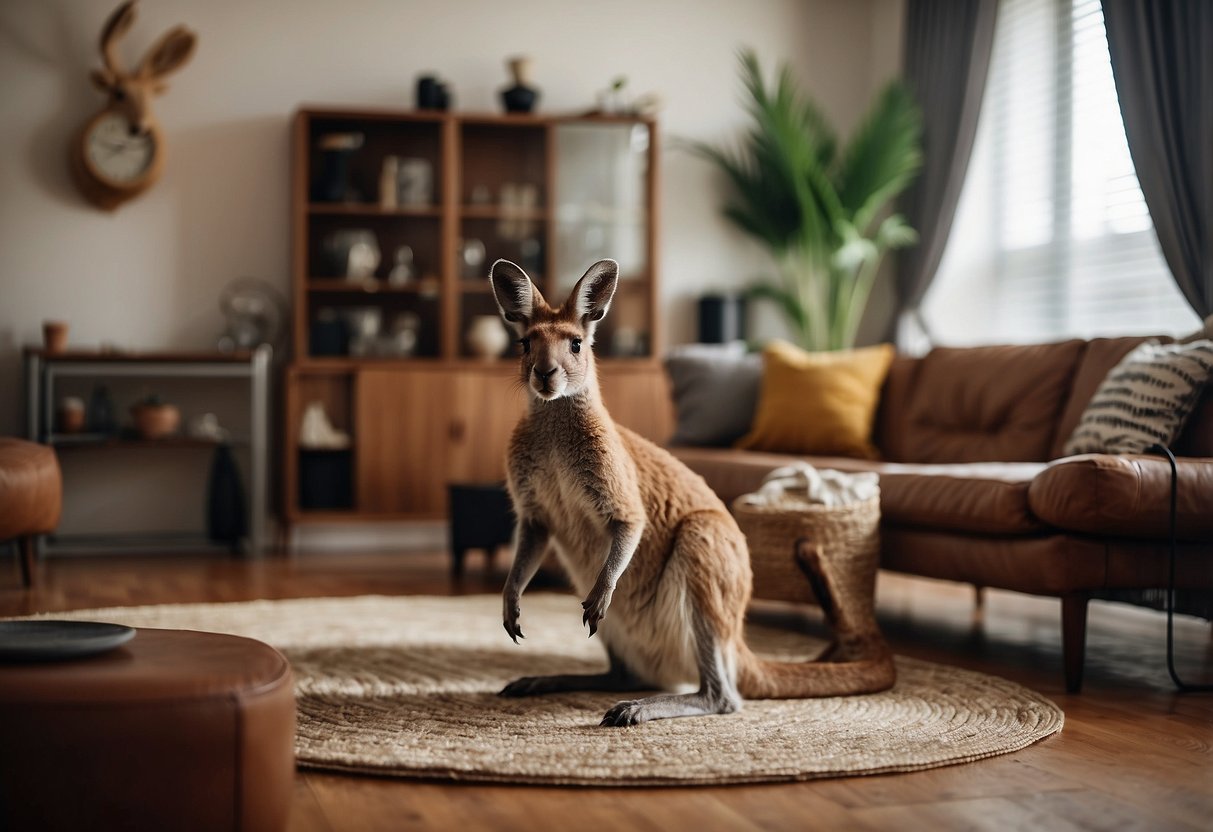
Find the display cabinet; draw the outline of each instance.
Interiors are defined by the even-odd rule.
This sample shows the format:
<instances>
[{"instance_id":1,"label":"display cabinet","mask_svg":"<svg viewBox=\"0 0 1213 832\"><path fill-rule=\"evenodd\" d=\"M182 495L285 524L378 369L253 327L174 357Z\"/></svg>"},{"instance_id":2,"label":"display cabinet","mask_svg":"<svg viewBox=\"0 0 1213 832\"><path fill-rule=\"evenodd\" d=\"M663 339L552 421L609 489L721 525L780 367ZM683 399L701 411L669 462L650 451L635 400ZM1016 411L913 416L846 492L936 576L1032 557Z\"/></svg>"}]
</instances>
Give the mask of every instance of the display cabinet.
<instances>
[{"instance_id":1,"label":"display cabinet","mask_svg":"<svg viewBox=\"0 0 1213 832\"><path fill-rule=\"evenodd\" d=\"M657 267L658 134L656 121L646 118L464 114L307 108L296 114L293 128L292 219L293 359L285 372L283 514L286 524L371 519L435 519L445 515L447 483L501 480L509 433L526 404L515 378L515 346L499 321L487 277L490 262L505 257L522 265L554 304L561 301L591 262L609 256L621 262L620 290L595 345L607 405L617 420L657 440L666 439L672 417L658 358L661 342ZM304 430L304 413L319 407L332 431L327 445Z\"/></svg>"}]
</instances>

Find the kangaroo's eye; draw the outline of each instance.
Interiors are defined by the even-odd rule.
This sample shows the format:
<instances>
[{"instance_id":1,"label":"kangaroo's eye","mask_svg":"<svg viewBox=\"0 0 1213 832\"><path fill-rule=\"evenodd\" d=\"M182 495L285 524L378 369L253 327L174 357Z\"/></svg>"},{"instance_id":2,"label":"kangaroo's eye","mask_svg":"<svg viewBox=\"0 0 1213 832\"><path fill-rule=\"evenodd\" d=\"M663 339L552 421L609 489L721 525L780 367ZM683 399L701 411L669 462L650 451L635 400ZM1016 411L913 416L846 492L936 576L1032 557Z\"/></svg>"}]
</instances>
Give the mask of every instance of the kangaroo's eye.
<instances>
[{"instance_id":1,"label":"kangaroo's eye","mask_svg":"<svg viewBox=\"0 0 1213 832\"><path fill-rule=\"evenodd\" d=\"M125 99L126 95L124 90L120 88L115 88L112 93L114 100L118 101L122 101Z\"/></svg>"},{"instance_id":2,"label":"kangaroo's eye","mask_svg":"<svg viewBox=\"0 0 1213 832\"><path fill-rule=\"evenodd\" d=\"M523 337L518 340L518 342L521 346L524 354L530 354L530 337Z\"/></svg>"},{"instance_id":3,"label":"kangaroo's eye","mask_svg":"<svg viewBox=\"0 0 1213 832\"><path fill-rule=\"evenodd\" d=\"M571 349L574 354L576 354L580 352L582 344L582 339L578 338L573 338L571 341Z\"/></svg>"}]
</instances>

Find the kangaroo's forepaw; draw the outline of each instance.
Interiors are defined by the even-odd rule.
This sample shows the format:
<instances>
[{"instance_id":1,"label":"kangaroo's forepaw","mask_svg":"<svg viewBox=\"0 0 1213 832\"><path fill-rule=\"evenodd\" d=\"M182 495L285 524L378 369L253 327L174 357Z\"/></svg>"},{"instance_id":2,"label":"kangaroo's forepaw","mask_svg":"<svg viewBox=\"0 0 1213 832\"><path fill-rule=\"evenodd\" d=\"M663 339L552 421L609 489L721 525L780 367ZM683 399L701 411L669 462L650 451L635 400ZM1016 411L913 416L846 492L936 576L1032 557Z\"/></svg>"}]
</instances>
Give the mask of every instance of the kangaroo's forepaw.
<instances>
[{"instance_id":1,"label":"kangaroo's forepaw","mask_svg":"<svg viewBox=\"0 0 1213 832\"><path fill-rule=\"evenodd\" d=\"M610 590L602 590L595 588L582 603L583 611L583 624L589 626L589 636L592 637L597 633L598 625L604 618L610 603L612 594Z\"/></svg>"},{"instance_id":2,"label":"kangaroo's forepaw","mask_svg":"<svg viewBox=\"0 0 1213 832\"><path fill-rule=\"evenodd\" d=\"M506 632L517 645L519 638L525 638L518 622L520 614L520 608L517 602L511 602L507 600L504 605L503 620L503 626Z\"/></svg>"},{"instance_id":3,"label":"kangaroo's forepaw","mask_svg":"<svg viewBox=\"0 0 1213 832\"><path fill-rule=\"evenodd\" d=\"M625 727L639 724L648 720L644 713L643 701L638 700L620 702L607 711L599 726L604 727Z\"/></svg>"}]
</instances>

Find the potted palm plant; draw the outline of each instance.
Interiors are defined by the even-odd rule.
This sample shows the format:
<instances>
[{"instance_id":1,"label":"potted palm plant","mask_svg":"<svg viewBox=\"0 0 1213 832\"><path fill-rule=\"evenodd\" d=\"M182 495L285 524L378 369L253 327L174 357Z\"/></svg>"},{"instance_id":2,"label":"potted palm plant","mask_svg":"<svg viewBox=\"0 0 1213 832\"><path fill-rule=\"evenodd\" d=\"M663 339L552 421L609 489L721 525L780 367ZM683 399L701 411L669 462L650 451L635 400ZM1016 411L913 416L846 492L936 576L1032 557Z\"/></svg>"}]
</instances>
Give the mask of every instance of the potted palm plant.
<instances>
[{"instance_id":1,"label":"potted palm plant","mask_svg":"<svg viewBox=\"0 0 1213 832\"><path fill-rule=\"evenodd\" d=\"M837 137L813 102L799 91L787 64L780 66L772 89L764 81L756 54L746 49L739 56L751 125L735 149L691 141L690 150L716 164L726 175L731 191L723 210L727 218L770 250L778 277L758 282L749 290L752 296L771 299L779 305L801 346L812 351L851 348L879 266L887 251L916 243L917 235L899 214L886 215L886 205L909 185L921 166L921 117L905 86L895 81L884 89L845 147L839 149Z\"/></svg>"}]
</instances>

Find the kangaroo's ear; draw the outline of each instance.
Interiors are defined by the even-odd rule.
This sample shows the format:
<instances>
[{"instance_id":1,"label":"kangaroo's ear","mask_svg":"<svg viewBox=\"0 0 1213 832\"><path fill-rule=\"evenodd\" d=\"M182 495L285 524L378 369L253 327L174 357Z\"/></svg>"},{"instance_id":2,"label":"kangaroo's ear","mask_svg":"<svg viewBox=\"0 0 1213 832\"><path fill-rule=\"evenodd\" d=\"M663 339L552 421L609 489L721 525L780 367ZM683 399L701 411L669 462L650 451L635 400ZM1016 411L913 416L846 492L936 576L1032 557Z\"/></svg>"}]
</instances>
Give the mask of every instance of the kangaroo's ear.
<instances>
[{"instance_id":1,"label":"kangaroo's ear","mask_svg":"<svg viewBox=\"0 0 1213 832\"><path fill-rule=\"evenodd\" d=\"M499 259L492 265L489 276L494 296L502 317L520 336L533 320L537 305L543 302L543 298L526 273L517 265L507 260Z\"/></svg>"},{"instance_id":2,"label":"kangaroo's ear","mask_svg":"<svg viewBox=\"0 0 1213 832\"><path fill-rule=\"evenodd\" d=\"M575 314L578 321L591 332L595 323L605 317L618 284L618 263L610 259L604 259L592 265L577 283L572 291L567 305Z\"/></svg>"}]
</instances>

